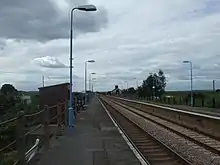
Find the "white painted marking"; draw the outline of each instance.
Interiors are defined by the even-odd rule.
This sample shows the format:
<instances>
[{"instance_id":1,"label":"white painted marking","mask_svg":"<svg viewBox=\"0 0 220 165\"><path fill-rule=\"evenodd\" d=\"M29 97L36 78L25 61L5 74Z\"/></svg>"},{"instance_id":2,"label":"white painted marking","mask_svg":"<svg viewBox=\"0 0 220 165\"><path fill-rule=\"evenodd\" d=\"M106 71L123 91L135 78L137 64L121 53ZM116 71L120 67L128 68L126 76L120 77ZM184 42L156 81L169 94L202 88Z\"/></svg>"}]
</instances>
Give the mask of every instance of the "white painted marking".
<instances>
[{"instance_id":1,"label":"white painted marking","mask_svg":"<svg viewBox=\"0 0 220 165\"><path fill-rule=\"evenodd\" d=\"M145 161L139 153L133 146L128 139L121 129L115 121L110 114L107 109L98 97L97 98L98 100L102 106L105 110L108 115L115 126L118 130L121 135L126 142L129 147L137 158L142 165L150 165L146 162Z\"/></svg>"},{"instance_id":2,"label":"white painted marking","mask_svg":"<svg viewBox=\"0 0 220 165\"><path fill-rule=\"evenodd\" d=\"M172 111L183 113L193 115L200 116L212 119L219 120L220 120L220 117L216 116L206 115L208 114L203 114L195 112L189 112L185 110L181 110L173 108L162 106L154 104L143 102L132 100L122 98L110 96L113 98L114 98L127 101L130 102L132 102L146 105L159 108L166 109Z\"/></svg>"},{"instance_id":3,"label":"white painted marking","mask_svg":"<svg viewBox=\"0 0 220 165\"><path fill-rule=\"evenodd\" d=\"M25 154L26 162L29 162L35 155L38 149L39 144L40 140L38 139L36 139L36 141L33 147L26 152Z\"/></svg>"}]
</instances>

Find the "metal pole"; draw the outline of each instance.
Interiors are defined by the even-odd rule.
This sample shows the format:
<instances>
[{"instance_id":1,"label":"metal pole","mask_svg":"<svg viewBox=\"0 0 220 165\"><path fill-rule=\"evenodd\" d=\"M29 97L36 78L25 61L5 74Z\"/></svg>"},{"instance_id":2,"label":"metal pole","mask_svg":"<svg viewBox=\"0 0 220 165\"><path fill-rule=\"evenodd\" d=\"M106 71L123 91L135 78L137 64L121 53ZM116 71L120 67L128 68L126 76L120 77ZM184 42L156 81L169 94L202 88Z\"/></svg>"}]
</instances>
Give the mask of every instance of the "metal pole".
<instances>
[{"instance_id":1,"label":"metal pole","mask_svg":"<svg viewBox=\"0 0 220 165\"><path fill-rule=\"evenodd\" d=\"M73 34L73 11L77 8L73 8L71 11L71 20L70 35L70 84L69 99L69 127L73 127L74 125L74 121L75 117L74 114L73 103L72 88L73 88L72 85L73 84L72 81L73 76L72 73L72 67L73 69L72 62L73 59L72 54L72 50L73 44L72 46Z\"/></svg>"},{"instance_id":2,"label":"metal pole","mask_svg":"<svg viewBox=\"0 0 220 165\"><path fill-rule=\"evenodd\" d=\"M125 81L127 89L128 89L128 83L129 82Z\"/></svg>"},{"instance_id":3,"label":"metal pole","mask_svg":"<svg viewBox=\"0 0 220 165\"><path fill-rule=\"evenodd\" d=\"M213 90L215 93L215 80L213 80Z\"/></svg>"},{"instance_id":4,"label":"metal pole","mask_svg":"<svg viewBox=\"0 0 220 165\"><path fill-rule=\"evenodd\" d=\"M42 85L44 88L44 76L42 76Z\"/></svg>"},{"instance_id":5,"label":"metal pole","mask_svg":"<svg viewBox=\"0 0 220 165\"><path fill-rule=\"evenodd\" d=\"M89 75L89 90L91 90L91 72Z\"/></svg>"},{"instance_id":6,"label":"metal pole","mask_svg":"<svg viewBox=\"0 0 220 165\"><path fill-rule=\"evenodd\" d=\"M191 79L191 106L193 106L193 83L192 80L193 82L192 77L192 62L190 60L190 65Z\"/></svg>"},{"instance_id":7,"label":"metal pole","mask_svg":"<svg viewBox=\"0 0 220 165\"><path fill-rule=\"evenodd\" d=\"M87 61L85 61L85 106L87 102L86 96L87 90Z\"/></svg>"},{"instance_id":8,"label":"metal pole","mask_svg":"<svg viewBox=\"0 0 220 165\"><path fill-rule=\"evenodd\" d=\"M154 75L152 75L153 81L153 101L155 97L155 86Z\"/></svg>"}]
</instances>

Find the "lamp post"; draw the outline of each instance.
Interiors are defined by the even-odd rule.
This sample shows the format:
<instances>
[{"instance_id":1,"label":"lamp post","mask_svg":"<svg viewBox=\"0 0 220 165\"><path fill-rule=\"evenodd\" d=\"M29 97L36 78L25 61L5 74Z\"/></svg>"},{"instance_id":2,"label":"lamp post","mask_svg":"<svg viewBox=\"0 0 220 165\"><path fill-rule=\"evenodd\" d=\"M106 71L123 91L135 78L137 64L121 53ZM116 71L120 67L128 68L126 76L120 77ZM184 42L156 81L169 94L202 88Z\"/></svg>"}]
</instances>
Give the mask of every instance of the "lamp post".
<instances>
[{"instance_id":1,"label":"lamp post","mask_svg":"<svg viewBox=\"0 0 220 165\"><path fill-rule=\"evenodd\" d=\"M215 80L213 80L213 92L215 92Z\"/></svg>"},{"instance_id":2,"label":"lamp post","mask_svg":"<svg viewBox=\"0 0 220 165\"><path fill-rule=\"evenodd\" d=\"M183 63L189 63L190 65L190 78L191 84L190 82L191 86L190 84L191 92L191 103L190 103L192 107L193 105L193 84L192 80L193 82L192 77L192 62L190 61L183 61Z\"/></svg>"},{"instance_id":3,"label":"lamp post","mask_svg":"<svg viewBox=\"0 0 220 165\"><path fill-rule=\"evenodd\" d=\"M97 73L93 72L89 74L89 90L92 91L91 86L91 82L92 78L91 80L91 75L93 75ZM93 93L90 93L89 98L90 101L91 99L91 94Z\"/></svg>"},{"instance_id":4,"label":"lamp post","mask_svg":"<svg viewBox=\"0 0 220 165\"><path fill-rule=\"evenodd\" d=\"M123 81L127 84L126 85L128 91L128 81Z\"/></svg>"},{"instance_id":5,"label":"lamp post","mask_svg":"<svg viewBox=\"0 0 220 165\"><path fill-rule=\"evenodd\" d=\"M45 81L46 83L45 79L48 78L46 79L50 80L52 79L48 76L44 76L43 74L42 79L42 87L46 86L45 85Z\"/></svg>"},{"instance_id":6,"label":"lamp post","mask_svg":"<svg viewBox=\"0 0 220 165\"><path fill-rule=\"evenodd\" d=\"M93 63L96 61L94 60L89 60L85 61L85 105L87 102L86 96L87 86L87 63Z\"/></svg>"},{"instance_id":7,"label":"lamp post","mask_svg":"<svg viewBox=\"0 0 220 165\"><path fill-rule=\"evenodd\" d=\"M74 111L72 103L73 103L72 90L72 76L73 78L72 72L72 68L73 68L72 64L73 56L72 58L72 53L73 41L72 43L73 37L73 12L74 10L89 11L95 11L98 9L93 5L84 5L80 6L72 8L70 17L71 21L70 19L70 81L69 98L69 127L73 127L74 125Z\"/></svg>"},{"instance_id":8,"label":"lamp post","mask_svg":"<svg viewBox=\"0 0 220 165\"><path fill-rule=\"evenodd\" d=\"M43 88L45 83L44 76L42 76L42 77L42 86Z\"/></svg>"},{"instance_id":9,"label":"lamp post","mask_svg":"<svg viewBox=\"0 0 220 165\"><path fill-rule=\"evenodd\" d=\"M133 79L136 80L136 86L138 90L138 79L136 78Z\"/></svg>"},{"instance_id":10,"label":"lamp post","mask_svg":"<svg viewBox=\"0 0 220 165\"><path fill-rule=\"evenodd\" d=\"M152 87L153 93L153 101L154 101L156 96L155 95L155 86Z\"/></svg>"},{"instance_id":11,"label":"lamp post","mask_svg":"<svg viewBox=\"0 0 220 165\"><path fill-rule=\"evenodd\" d=\"M97 73L93 72L89 74L89 88L91 91L91 75L95 75Z\"/></svg>"},{"instance_id":12,"label":"lamp post","mask_svg":"<svg viewBox=\"0 0 220 165\"><path fill-rule=\"evenodd\" d=\"M43 74L42 79L42 87L46 86L45 85L45 78L50 79L48 80L52 79L48 76L45 77Z\"/></svg>"},{"instance_id":13,"label":"lamp post","mask_svg":"<svg viewBox=\"0 0 220 165\"><path fill-rule=\"evenodd\" d=\"M152 86L153 84L152 88L152 92L153 98L152 98L154 102L156 95L156 90L155 92L156 88L155 90L156 86L155 79L155 75L153 73L149 73L152 78L152 84L153 82Z\"/></svg>"},{"instance_id":14,"label":"lamp post","mask_svg":"<svg viewBox=\"0 0 220 165\"><path fill-rule=\"evenodd\" d=\"M91 87L92 85L91 90L93 93L93 86L94 82L93 84L94 81L92 80L96 80L96 78L92 78L91 80L92 82Z\"/></svg>"}]
</instances>

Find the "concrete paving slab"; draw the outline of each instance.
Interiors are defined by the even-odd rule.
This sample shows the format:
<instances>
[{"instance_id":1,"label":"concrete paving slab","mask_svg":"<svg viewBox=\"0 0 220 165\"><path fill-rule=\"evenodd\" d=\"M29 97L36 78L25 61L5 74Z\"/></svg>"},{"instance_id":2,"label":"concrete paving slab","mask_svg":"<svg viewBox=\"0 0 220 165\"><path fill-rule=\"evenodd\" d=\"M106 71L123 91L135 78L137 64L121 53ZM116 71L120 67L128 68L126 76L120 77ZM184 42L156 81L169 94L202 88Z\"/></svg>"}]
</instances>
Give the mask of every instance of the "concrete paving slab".
<instances>
[{"instance_id":1,"label":"concrete paving slab","mask_svg":"<svg viewBox=\"0 0 220 165\"><path fill-rule=\"evenodd\" d=\"M106 113L97 99L93 99L87 110L82 112L77 116L76 127L74 128L74 132L71 137L67 136L63 136L58 138L52 148L44 154L42 155L41 159L38 163L38 165L126 165L140 165L140 163L126 143Z\"/></svg>"}]
</instances>

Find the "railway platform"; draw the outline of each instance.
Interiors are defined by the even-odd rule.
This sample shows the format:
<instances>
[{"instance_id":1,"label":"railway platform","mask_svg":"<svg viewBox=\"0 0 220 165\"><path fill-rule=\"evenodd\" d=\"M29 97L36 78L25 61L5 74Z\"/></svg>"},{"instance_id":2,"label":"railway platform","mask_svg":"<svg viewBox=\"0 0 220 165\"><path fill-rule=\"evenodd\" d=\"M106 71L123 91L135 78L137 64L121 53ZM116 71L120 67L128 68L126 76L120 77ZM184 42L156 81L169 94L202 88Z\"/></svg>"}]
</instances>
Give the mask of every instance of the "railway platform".
<instances>
[{"instance_id":1,"label":"railway platform","mask_svg":"<svg viewBox=\"0 0 220 165\"><path fill-rule=\"evenodd\" d=\"M113 123L108 115L102 106L99 102L97 98L94 98L88 107L86 111L81 111L77 116L76 125L73 132L72 136L65 135L60 137L54 141L51 148L45 153L41 157L37 164L42 165L79 165L141 165L140 161L126 142L126 141Z\"/></svg>"}]
</instances>

